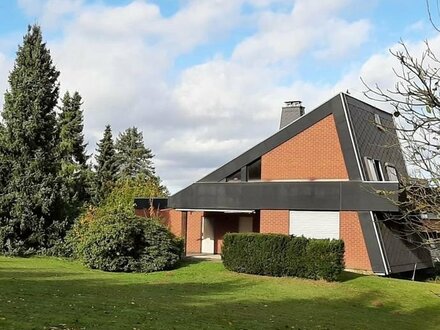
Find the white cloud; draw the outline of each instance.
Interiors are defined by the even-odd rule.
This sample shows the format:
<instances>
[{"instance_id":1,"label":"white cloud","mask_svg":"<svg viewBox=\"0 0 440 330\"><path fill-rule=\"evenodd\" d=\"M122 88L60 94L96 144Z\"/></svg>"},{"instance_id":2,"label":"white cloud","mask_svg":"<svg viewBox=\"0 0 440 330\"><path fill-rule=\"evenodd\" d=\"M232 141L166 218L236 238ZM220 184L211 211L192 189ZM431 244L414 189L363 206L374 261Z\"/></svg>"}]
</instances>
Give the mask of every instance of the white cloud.
<instances>
[{"instance_id":1,"label":"white cloud","mask_svg":"<svg viewBox=\"0 0 440 330\"><path fill-rule=\"evenodd\" d=\"M401 69L401 63L390 53L390 49L394 52L403 49L401 45L396 43L381 51L372 55L362 63L354 68L342 77L334 86L335 89L344 91L348 89L354 96L362 99L382 109L391 111L392 108L390 104L377 101L365 97L364 92L367 90L367 86L373 89L377 86L384 90L394 90L396 82L398 81L395 72L399 73ZM417 41L415 42L405 41L405 44L412 56L417 59L421 58L422 54L426 49L425 41ZM430 47L435 54L440 54L440 34L428 40ZM429 59L425 59L425 65L429 63ZM366 86L362 83L361 79L365 82Z\"/></svg>"},{"instance_id":2,"label":"white cloud","mask_svg":"<svg viewBox=\"0 0 440 330\"><path fill-rule=\"evenodd\" d=\"M298 72L304 58L332 63L347 61L368 41L372 32L371 23L365 19L347 19L343 14L347 7L357 5L352 0L324 0L320 1L298 0L190 0L183 2L179 11L169 17L162 16L159 7L147 1L135 1L123 6L90 5L81 0L66 1L58 0L33 1L21 0L20 4L32 16L37 16L42 23L53 29L61 25L61 36L49 44L57 67L61 72L62 90L78 90L84 99L86 137L90 142L89 148L93 150L106 124L111 123L115 133L130 126L136 125L143 131L146 144L153 149L157 171L169 188L173 192L195 181L276 131L278 127L280 110L284 100L301 99L309 111L335 94L348 88L358 97L363 89L359 77L388 86L392 83L392 74L383 72L385 67L390 67L392 61L386 50L355 66L334 85L323 81L314 82L299 77ZM176 72L173 64L179 56L190 53L197 47L229 38L242 25L253 32L238 40L229 54L218 54ZM0 55L0 77L5 76L4 67L11 68L11 62ZM243 4L252 8L251 12L243 11Z\"/></svg>"},{"instance_id":3,"label":"white cloud","mask_svg":"<svg viewBox=\"0 0 440 330\"><path fill-rule=\"evenodd\" d=\"M426 31L428 27L425 21L423 20L419 20L415 22L406 27L405 32L421 32Z\"/></svg>"},{"instance_id":4,"label":"white cloud","mask_svg":"<svg viewBox=\"0 0 440 330\"><path fill-rule=\"evenodd\" d=\"M44 27L53 28L60 24L61 20L65 18L69 15L74 14L79 12L83 6L84 0L18 0L18 4L25 12L29 16L38 18L40 23Z\"/></svg>"},{"instance_id":5,"label":"white cloud","mask_svg":"<svg viewBox=\"0 0 440 330\"><path fill-rule=\"evenodd\" d=\"M338 18L338 11L352 1L344 0L328 0L316 2L312 1L301 0L295 2L295 5L290 13L265 11L259 18L259 31L242 42L234 49L233 60L260 65L264 65L294 60L308 51L314 51L321 57L330 57L340 59L350 54L357 49L368 39L371 26L367 20L359 20L353 22Z\"/></svg>"},{"instance_id":6,"label":"white cloud","mask_svg":"<svg viewBox=\"0 0 440 330\"><path fill-rule=\"evenodd\" d=\"M240 15L241 0L214 0L206 1L194 0L169 19L162 20L155 29L159 36L164 39L160 43L172 50L187 51L200 44L215 39L228 32L239 23Z\"/></svg>"},{"instance_id":7,"label":"white cloud","mask_svg":"<svg viewBox=\"0 0 440 330\"><path fill-rule=\"evenodd\" d=\"M328 34L328 38L325 43L322 49L317 50L315 54L316 54L318 58L323 60L330 59L337 59L344 58L345 55L358 51L368 38L371 28L370 22L366 20L359 20L352 23L338 19L334 19L327 22L326 30L333 32Z\"/></svg>"},{"instance_id":8,"label":"white cloud","mask_svg":"<svg viewBox=\"0 0 440 330\"><path fill-rule=\"evenodd\" d=\"M250 37L238 43L231 58L218 57L204 63L187 68L178 77L177 85L167 79L175 58L197 46L223 37L241 23L250 19L241 12L241 1L191 1L174 15L168 18L162 17L157 6L143 1L136 1L122 7L84 6L66 26L63 39L53 47L53 54L61 73L61 81L65 89L78 90L84 97L86 135L91 139L91 148L100 135L106 123L111 123L116 132L134 124L143 130L146 143L156 154L157 170L172 191L182 187L182 182L188 184L198 179L194 175L214 168L276 131L283 100L298 98L308 102L308 106L322 101L331 94L333 88L297 81L288 86L279 86L278 82L286 75L285 60L289 61L289 72L294 73L295 59L318 43L321 51L333 56L346 56L345 51L337 52L342 41L349 47L358 47L368 36L368 23L364 21L351 22L332 18L348 1L324 1L316 13L316 6L302 0L295 2L292 12L272 11L268 1L247 1L251 5L260 8L251 17L258 25L258 31ZM310 18L317 15L326 22L318 26ZM351 34L341 30L351 30L359 39L350 39ZM336 31L331 36L326 32L329 26ZM176 178L174 174L177 169L184 179Z\"/></svg>"},{"instance_id":9,"label":"white cloud","mask_svg":"<svg viewBox=\"0 0 440 330\"><path fill-rule=\"evenodd\" d=\"M84 5L74 18L64 22L63 38L54 43L49 43L56 64L61 73L62 90L78 90L84 99L85 119L85 133L90 142L89 147L93 151L96 141L100 138L105 124L111 123L116 137L117 132L135 124L143 131L146 144L156 153L157 170L172 191L182 187L175 183L177 179L169 179L176 168L175 154L166 149L172 145L172 138L179 140L180 134L199 129L200 123L185 117L185 113L173 96L173 87L167 78L177 56L189 51L196 46L220 37L235 25L234 18L239 19L239 5L233 1L226 2L218 1L208 3L203 1L191 1L175 15L168 18L162 17L157 6L143 1L135 1L125 6L113 7ZM210 168L218 164L212 156L204 158ZM178 160L179 168L191 168L182 160ZM196 178L183 174L187 181ZM196 144L194 151L201 146ZM231 19L225 20L225 15ZM197 162L196 156L192 162Z\"/></svg>"},{"instance_id":10,"label":"white cloud","mask_svg":"<svg viewBox=\"0 0 440 330\"><path fill-rule=\"evenodd\" d=\"M24 10L26 14L31 16L40 14L42 8L43 2L39 0L17 0L19 6Z\"/></svg>"}]
</instances>

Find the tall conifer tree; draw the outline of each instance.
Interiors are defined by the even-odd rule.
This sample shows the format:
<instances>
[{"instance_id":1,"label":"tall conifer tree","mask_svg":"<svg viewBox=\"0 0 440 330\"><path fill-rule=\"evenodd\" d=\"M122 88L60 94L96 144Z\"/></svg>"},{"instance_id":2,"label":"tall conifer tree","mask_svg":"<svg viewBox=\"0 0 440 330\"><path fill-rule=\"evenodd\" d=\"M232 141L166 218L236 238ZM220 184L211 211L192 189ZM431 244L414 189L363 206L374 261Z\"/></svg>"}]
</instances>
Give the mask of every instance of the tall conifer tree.
<instances>
[{"instance_id":1,"label":"tall conifer tree","mask_svg":"<svg viewBox=\"0 0 440 330\"><path fill-rule=\"evenodd\" d=\"M61 162L61 167L59 175L61 186L60 190L64 206L63 209L65 213L63 216L67 218L70 223L79 215L81 208L90 198L90 184L89 179L91 173L86 161L89 157L86 153L86 143L84 143L83 124L83 115L81 97L77 91L71 96L67 91L62 100L62 105L60 114L58 120L59 144L58 155Z\"/></svg>"},{"instance_id":2,"label":"tall conifer tree","mask_svg":"<svg viewBox=\"0 0 440 330\"><path fill-rule=\"evenodd\" d=\"M2 115L4 123L3 137L0 150L9 170L0 204L0 246L5 253L22 254L30 253L50 247L59 239L65 229L65 224L58 220L55 209L57 204L58 194L57 174L59 169L59 163L57 159L57 126L55 108L57 102L59 90L58 78L59 74L52 61L50 53L43 41L40 28L35 25L29 27L22 44L18 49L14 67L9 77L9 88L5 94L5 103Z\"/></svg>"},{"instance_id":3,"label":"tall conifer tree","mask_svg":"<svg viewBox=\"0 0 440 330\"><path fill-rule=\"evenodd\" d=\"M152 160L153 156L151 149L145 147L142 134L135 126L127 129L119 135L116 141L115 147L117 154L116 154L118 169L118 178L132 178L138 175L143 175L151 178L155 177L155 169Z\"/></svg>"},{"instance_id":4,"label":"tall conifer tree","mask_svg":"<svg viewBox=\"0 0 440 330\"><path fill-rule=\"evenodd\" d=\"M58 122L60 138L60 146L59 144L60 158L64 161L84 166L89 158L86 153L86 149L87 145L84 141L83 126L83 112L81 108L82 104L82 99L79 93L75 92L71 97L68 91L66 92L62 100L62 104L61 111Z\"/></svg>"},{"instance_id":5,"label":"tall conifer tree","mask_svg":"<svg viewBox=\"0 0 440 330\"><path fill-rule=\"evenodd\" d=\"M110 192L116 181L117 167L115 155L115 151L112 134L111 127L110 125L106 125L103 137L97 145L97 153L95 157L96 163L95 167L96 173L96 187L95 202L97 203L103 200L108 194Z\"/></svg>"}]
</instances>

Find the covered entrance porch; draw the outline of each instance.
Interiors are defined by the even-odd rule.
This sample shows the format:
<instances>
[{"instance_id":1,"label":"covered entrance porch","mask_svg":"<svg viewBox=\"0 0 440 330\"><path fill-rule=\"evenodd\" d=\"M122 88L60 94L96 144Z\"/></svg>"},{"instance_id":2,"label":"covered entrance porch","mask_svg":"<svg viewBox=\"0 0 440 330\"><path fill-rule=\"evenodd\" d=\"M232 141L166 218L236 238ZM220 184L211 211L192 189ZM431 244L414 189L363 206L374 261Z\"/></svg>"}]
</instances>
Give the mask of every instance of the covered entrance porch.
<instances>
[{"instance_id":1,"label":"covered entrance porch","mask_svg":"<svg viewBox=\"0 0 440 330\"><path fill-rule=\"evenodd\" d=\"M205 211L201 219L202 222L201 227L201 254L220 254L223 242L223 238L226 233L247 232L260 232L260 219L258 211L242 211L238 212L220 211Z\"/></svg>"}]
</instances>

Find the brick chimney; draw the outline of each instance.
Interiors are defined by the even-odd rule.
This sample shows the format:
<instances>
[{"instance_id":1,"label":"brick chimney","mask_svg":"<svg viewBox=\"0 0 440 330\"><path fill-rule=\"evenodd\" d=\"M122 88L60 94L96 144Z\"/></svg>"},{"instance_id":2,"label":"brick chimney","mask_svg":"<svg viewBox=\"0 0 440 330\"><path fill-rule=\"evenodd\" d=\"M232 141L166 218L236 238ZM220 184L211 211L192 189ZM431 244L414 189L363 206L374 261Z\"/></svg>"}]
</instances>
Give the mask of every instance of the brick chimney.
<instances>
[{"instance_id":1,"label":"brick chimney","mask_svg":"<svg viewBox=\"0 0 440 330\"><path fill-rule=\"evenodd\" d=\"M284 107L282 107L282 110L279 129L281 130L282 129L304 114L304 112L305 108L302 106L301 101L286 101Z\"/></svg>"}]
</instances>

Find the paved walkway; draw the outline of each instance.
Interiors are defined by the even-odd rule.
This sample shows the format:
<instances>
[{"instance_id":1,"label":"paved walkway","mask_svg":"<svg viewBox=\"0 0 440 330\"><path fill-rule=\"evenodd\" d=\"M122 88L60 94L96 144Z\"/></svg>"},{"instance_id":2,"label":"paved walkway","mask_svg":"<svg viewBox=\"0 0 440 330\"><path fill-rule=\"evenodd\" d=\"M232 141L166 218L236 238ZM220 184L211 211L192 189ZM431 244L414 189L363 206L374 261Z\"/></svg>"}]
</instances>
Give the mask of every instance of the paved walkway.
<instances>
[{"instance_id":1,"label":"paved walkway","mask_svg":"<svg viewBox=\"0 0 440 330\"><path fill-rule=\"evenodd\" d=\"M221 259L221 255L217 254L189 254L185 257L187 258L194 259L211 260L216 260L220 261Z\"/></svg>"}]
</instances>

